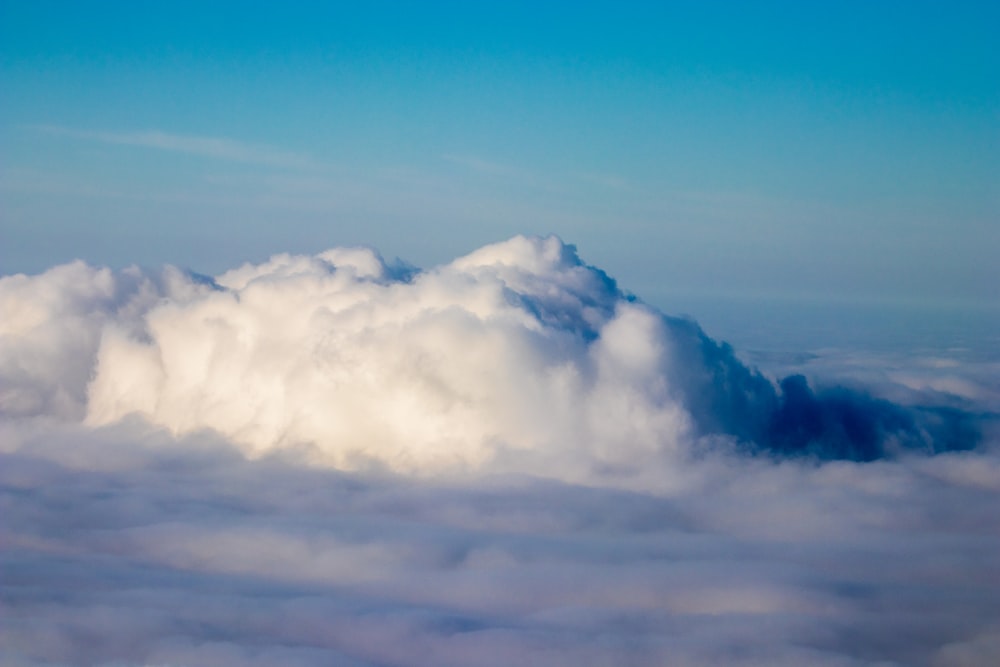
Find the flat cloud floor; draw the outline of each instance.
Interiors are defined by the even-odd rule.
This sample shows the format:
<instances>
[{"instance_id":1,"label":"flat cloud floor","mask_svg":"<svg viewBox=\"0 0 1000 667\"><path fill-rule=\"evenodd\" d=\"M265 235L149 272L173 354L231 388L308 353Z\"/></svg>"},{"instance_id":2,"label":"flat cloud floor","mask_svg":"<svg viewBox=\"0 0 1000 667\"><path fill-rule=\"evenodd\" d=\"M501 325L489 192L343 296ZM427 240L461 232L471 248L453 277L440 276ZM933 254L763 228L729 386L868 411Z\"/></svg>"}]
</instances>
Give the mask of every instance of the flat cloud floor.
<instances>
[{"instance_id":1,"label":"flat cloud floor","mask_svg":"<svg viewBox=\"0 0 1000 667\"><path fill-rule=\"evenodd\" d=\"M177 441L137 423L96 430L44 427L4 437L19 439L0 464L3 513L1 659L8 665L708 665L986 665L1000 655L1000 458L991 452L955 453L890 462L776 463L721 456L688 465L685 487L665 495L582 486L526 477L482 477L462 483L316 469L278 458L251 460L209 436Z\"/></svg>"}]
</instances>

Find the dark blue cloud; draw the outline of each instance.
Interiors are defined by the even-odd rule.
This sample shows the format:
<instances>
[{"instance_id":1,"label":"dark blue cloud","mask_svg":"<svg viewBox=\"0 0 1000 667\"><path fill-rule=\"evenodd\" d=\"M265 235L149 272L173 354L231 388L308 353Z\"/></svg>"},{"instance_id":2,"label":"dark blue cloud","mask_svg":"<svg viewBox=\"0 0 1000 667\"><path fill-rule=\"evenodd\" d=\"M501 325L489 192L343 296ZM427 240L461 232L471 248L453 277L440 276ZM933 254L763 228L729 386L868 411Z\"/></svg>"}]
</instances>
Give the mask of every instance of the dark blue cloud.
<instances>
[{"instance_id":1,"label":"dark blue cloud","mask_svg":"<svg viewBox=\"0 0 1000 667\"><path fill-rule=\"evenodd\" d=\"M832 386L814 390L804 375L794 374L779 380L777 387L758 371L743 363L727 343L713 340L691 319L664 317L677 348L672 378L687 388L682 400L704 433L717 433L734 436L747 448L783 456L808 456L826 460L871 461L910 452L934 453L970 450L980 444L982 415L950 406L906 406L873 396L866 391L844 386Z\"/></svg>"}]
</instances>

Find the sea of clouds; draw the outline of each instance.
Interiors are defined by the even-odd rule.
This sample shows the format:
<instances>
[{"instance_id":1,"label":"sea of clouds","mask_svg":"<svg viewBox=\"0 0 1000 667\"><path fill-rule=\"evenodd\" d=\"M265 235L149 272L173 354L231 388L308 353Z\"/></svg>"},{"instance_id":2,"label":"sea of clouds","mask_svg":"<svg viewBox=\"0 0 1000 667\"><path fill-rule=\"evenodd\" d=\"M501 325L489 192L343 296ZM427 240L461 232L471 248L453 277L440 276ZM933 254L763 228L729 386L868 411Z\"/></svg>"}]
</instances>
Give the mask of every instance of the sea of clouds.
<instances>
[{"instance_id":1,"label":"sea of clouds","mask_svg":"<svg viewBox=\"0 0 1000 667\"><path fill-rule=\"evenodd\" d=\"M10 665L986 665L1000 661L1000 464L996 365L962 367L948 357L910 368L899 362L877 382L836 371L834 356L814 374L760 372L686 318L667 316L629 294L560 239L515 237L427 271L384 259L370 249L338 248L312 256L281 255L210 278L176 269L111 271L76 261L33 276L0 277L0 660Z\"/></svg>"}]
</instances>

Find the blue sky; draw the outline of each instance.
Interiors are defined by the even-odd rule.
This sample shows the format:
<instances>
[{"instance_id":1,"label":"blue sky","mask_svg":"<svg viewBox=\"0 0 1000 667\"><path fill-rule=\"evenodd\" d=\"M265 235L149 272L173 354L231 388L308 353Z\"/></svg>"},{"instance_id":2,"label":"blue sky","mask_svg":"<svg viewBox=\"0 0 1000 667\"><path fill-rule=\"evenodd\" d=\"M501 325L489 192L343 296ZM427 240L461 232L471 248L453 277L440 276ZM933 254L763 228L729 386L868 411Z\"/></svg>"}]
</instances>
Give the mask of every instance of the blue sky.
<instances>
[{"instance_id":1,"label":"blue sky","mask_svg":"<svg viewBox=\"0 0 1000 667\"><path fill-rule=\"evenodd\" d=\"M516 233L557 233L636 293L661 305L676 294L997 303L1000 265L1000 10L995 3L643 3L624 6L597 3L320 3L81 3L0 1L0 198L0 272L35 271L75 257L112 265L173 263L210 273L281 251L314 252L334 245L368 244L426 267Z\"/></svg>"}]
</instances>

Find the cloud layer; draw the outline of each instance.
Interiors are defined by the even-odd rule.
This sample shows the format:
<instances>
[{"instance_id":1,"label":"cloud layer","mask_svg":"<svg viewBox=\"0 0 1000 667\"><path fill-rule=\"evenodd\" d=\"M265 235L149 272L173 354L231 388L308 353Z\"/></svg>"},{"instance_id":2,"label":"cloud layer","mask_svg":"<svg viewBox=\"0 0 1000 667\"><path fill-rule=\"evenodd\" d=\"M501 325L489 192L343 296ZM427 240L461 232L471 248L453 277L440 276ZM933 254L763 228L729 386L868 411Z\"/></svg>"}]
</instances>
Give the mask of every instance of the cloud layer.
<instances>
[{"instance_id":1,"label":"cloud layer","mask_svg":"<svg viewBox=\"0 0 1000 667\"><path fill-rule=\"evenodd\" d=\"M134 422L93 430L74 426L5 430L0 482L4 509L0 659L11 665L602 665L985 665L1000 656L1000 539L995 509L1000 499L1000 458L982 453L952 453L897 462L804 464L718 456L685 465L686 487L663 494L637 493L535 478L480 476L461 482L337 472L271 456L249 461L223 442L204 436L175 439Z\"/></svg>"},{"instance_id":2,"label":"cloud layer","mask_svg":"<svg viewBox=\"0 0 1000 667\"><path fill-rule=\"evenodd\" d=\"M0 281L0 486L2 549L0 660L12 665L648 665L981 665L1000 658L1000 459L991 407L960 397L927 405L924 389L886 399L862 388L765 377L688 320L666 316L629 295L556 238L514 238L425 272L365 249L335 249L311 257L281 255L210 278L174 269L114 272L77 263Z\"/></svg>"}]
</instances>

